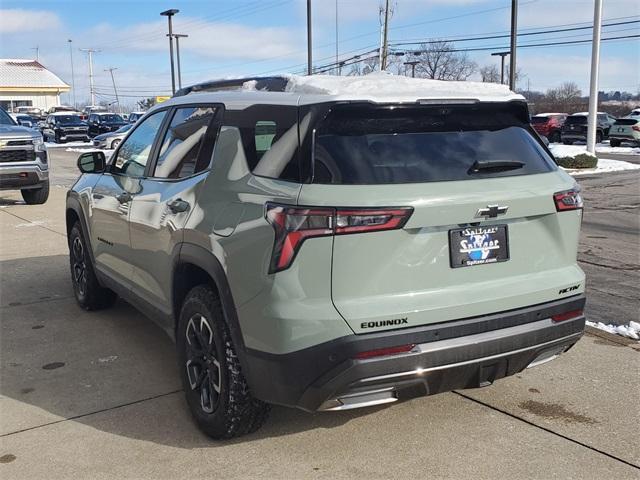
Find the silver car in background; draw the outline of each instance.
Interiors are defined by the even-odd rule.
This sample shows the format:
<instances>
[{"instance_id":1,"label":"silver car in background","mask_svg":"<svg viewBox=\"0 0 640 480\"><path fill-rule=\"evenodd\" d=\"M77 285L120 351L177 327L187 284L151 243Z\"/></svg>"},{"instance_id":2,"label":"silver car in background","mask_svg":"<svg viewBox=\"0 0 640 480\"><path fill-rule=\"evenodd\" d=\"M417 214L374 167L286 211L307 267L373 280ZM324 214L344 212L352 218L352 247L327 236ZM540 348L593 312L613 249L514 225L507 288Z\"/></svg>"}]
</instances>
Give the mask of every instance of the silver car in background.
<instances>
[{"instance_id":1,"label":"silver car in background","mask_svg":"<svg viewBox=\"0 0 640 480\"><path fill-rule=\"evenodd\" d=\"M104 149L115 149L125 136L128 131L135 125L133 124L128 124L123 126L116 131L98 135L93 139L93 146L97 148Z\"/></svg>"}]
</instances>

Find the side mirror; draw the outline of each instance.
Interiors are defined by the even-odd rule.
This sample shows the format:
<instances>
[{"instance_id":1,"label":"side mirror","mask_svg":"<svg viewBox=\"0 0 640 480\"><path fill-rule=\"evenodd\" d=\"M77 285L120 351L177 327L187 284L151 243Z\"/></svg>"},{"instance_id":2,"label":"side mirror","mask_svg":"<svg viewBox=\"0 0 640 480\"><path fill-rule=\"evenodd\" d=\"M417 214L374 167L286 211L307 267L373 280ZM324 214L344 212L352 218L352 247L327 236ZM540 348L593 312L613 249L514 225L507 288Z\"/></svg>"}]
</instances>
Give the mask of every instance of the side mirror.
<instances>
[{"instance_id":1,"label":"side mirror","mask_svg":"<svg viewBox=\"0 0 640 480\"><path fill-rule=\"evenodd\" d=\"M550 141L549 143L549 139L545 136L541 136L543 142L548 148Z\"/></svg>"},{"instance_id":2,"label":"side mirror","mask_svg":"<svg viewBox=\"0 0 640 480\"><path fill-rule=\"evenodd\" d=\"M80 155L77 162L77 165L81 173L101 173L105 171L106 165L106 158L103 152L99 151L90 151L92 152L87 152Z\"/></svg>"}]
</instances>

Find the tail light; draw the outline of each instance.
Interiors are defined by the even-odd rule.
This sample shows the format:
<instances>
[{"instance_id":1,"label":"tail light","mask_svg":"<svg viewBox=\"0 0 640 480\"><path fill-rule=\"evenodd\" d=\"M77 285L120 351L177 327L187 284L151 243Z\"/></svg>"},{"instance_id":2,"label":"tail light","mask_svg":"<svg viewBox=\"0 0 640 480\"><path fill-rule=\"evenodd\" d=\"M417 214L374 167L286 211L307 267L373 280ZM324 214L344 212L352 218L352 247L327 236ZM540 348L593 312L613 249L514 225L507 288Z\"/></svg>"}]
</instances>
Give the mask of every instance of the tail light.
<instances>
[{"instance_id":1,"label":"tail light","mask_svg":"<svg viewBox=\"0 0 640 480\"><path fill-rule=\"evenodd\" d=\"M352 208L346 209L293 207L270 203L266 204L266 219L273 226L275 233L275 239L269 272L274 273L288 268L292 263L303 242L309 238L400 229L405 225L414 210L410 207L394 208Z\"/></svg>"},{"instance_id":2,"label":"tail light","mask_svg":"<svg viewBox=\"0 0 640 480\"><path fill-rule=\"evenodd\" d=\"M640 126L636 125L633 125L632 128L634 131L639 131L640 133Z\"/></svg>"},{"instance_id":3,"label":"tail light","mask_svg":"<svg viewBox=\"0 0 640 480\"><path fill-rule=\"evenodd\" d=\"M563 313L554 315L551 317L554 322L559 322L583 316L583 310L575 310Z\"/></svg>"},{"instance_id":4,"label":"tail light","mask_svg":"<svg viewBox=\"0 0 640 480\"><path fill-rule=\"evenodd\" d=\"M582 197L580 194L580 190L579 187L572 188L574 189L555 193L553 197L555 202L556 208L558 212L563 211L582 209L584 205Z\"/></svg>"}]
</instances>

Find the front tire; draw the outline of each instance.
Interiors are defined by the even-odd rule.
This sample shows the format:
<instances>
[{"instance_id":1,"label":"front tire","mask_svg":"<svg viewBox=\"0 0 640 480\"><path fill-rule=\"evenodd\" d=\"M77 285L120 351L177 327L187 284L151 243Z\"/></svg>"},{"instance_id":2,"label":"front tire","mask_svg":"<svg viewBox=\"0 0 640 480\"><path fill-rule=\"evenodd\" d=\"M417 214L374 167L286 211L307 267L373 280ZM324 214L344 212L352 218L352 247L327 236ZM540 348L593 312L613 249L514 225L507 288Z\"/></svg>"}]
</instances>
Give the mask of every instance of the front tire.
<instances>
[{"instance_id":1,"label":"front tire","mask_svg":"<svg viewBox=\"0 0 640 480\"><path fill-rule=\"evenodd\" d=\"M621 141L617 139L610 139L610 146L613 147L619 147L621 145Z\"/></svg>"},{"instance_id":2,"label":"front tire","mask_svg":"<svg viewBox=\"0 0 640 480\"><path fill-rule=\"evenodd\" d=\"M218 296L209 285L200 285L192 289L187 295L182 307L178 323L176 338L178 353L179 368L186 397L191 413L199 428L210 437L217 439L228 439L256 431L265 422L271 407L252 396L243 374Z\"/></svg>"},{"instance_id":3,"label":"front tire","mask_svg":"<svg viewBox=\"0 0 640 480\"><path fill-rule=\"evenodd\" d=\"M560 133L556 131L554 132L552 132L549 138L550 143L559 143L561 140Z\"/></svg>"},{"instance_id":4,"label":"front tire","mask_svg":"<svg viewBox=\"0 0 640 480\"><path fill-rule=\"evenodd\" d=\"M73 289L77 303L84 309L90 311L104 309L113 305L117 298L116 294L111 290L101 286L95 274L94 268L89 254L88 247L78 221L73 226L69 236L70 266Z\"/></svg>"},{"instance_id":5,"label":"front tire","mask_svg":"<svg viewBox=\"0 0 640 480\"><path fill-rule=\"evenodd\" d=\"M121 141L120 139L116 139L112 141L111 145L111 149L116 149L119 144Z\"/></svg>"},{"instance_id":6,"label":"front tire","mask_svg":"<svg viewBox=\"0 0 640 480\"><path fill-rule=\"evenodd\" d=\"M33 189L27 189L21 190L21 194L26 204L31 205L43 204L47 201L49 194L49 181L47 180L41 188Z\"/></svg>"},{"instance_id":7,"label":"front tire","mask_svg":"<svg viewBox=\"0 0 640 480\"><path fill-rule=\"evenodd\" d=\"M561 142L565 145L572 145L573 143L573 141L569 140L564 140Z\"/></svg>"}]
</instances>

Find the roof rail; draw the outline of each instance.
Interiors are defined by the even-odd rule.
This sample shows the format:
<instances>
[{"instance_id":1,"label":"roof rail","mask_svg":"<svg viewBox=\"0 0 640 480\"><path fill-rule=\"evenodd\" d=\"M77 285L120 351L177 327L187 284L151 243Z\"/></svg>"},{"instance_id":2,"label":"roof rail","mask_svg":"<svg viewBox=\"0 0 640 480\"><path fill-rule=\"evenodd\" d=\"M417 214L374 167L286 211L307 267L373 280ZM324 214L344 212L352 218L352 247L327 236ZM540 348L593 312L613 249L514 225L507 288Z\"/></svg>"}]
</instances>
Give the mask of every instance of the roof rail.
<instances>
[{"instance_id":1,"label":"roof rail","mask_svg":"<svg viewBox=\"0 0 640 480\"><path fill-rule=\"evenodd\" d=\"M245 82L256 81L255 89L261 91L284 92L286 88L288 81L287 77L277 76L272 77L252 77L236 79L214 80L201 83L180 89L173 95L176 97L187 95L191 93L202 92L208 92L230 90L236 90L242 87Z\"/></svg>"}]
</instances>

